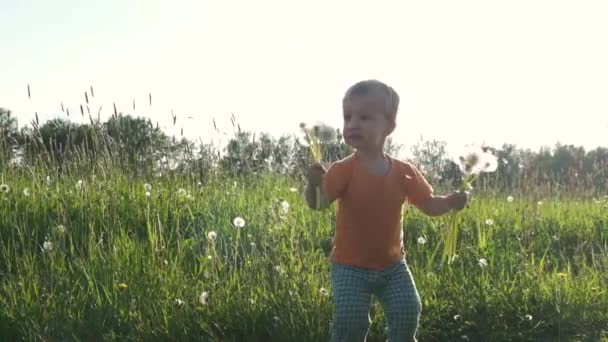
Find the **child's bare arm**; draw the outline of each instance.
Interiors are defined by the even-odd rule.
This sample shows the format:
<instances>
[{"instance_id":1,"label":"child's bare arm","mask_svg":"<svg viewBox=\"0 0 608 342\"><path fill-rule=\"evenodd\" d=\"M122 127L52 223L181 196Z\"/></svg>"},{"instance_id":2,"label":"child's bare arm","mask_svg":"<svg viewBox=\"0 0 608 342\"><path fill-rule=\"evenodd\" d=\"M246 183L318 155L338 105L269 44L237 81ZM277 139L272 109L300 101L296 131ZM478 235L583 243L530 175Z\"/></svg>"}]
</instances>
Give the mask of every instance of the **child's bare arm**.
<instances>
[{"instance_id":1,"label":"child's bare arm","mask_svg":"<svg viewBox=\"0 0 608 342\"><path fill-rule=\"evenodd\" d=\"M426 214L430 216L439 216L444 214L448 212L453 209L460 210L464 208L466 204L468 199L468 194L461 192L454 192L450 194L445 196L432 196L428 199L419 205L419 209Z\"/></svg>"}]
</instances>

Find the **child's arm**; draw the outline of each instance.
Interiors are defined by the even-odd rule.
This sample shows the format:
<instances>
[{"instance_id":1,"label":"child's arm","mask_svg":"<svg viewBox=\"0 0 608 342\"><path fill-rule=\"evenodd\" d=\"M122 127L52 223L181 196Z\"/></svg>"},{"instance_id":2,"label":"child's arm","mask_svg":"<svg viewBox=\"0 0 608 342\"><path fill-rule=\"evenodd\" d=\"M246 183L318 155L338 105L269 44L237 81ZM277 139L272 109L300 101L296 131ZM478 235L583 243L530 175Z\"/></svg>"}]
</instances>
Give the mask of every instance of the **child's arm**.
<instances>
[{"instance_id":1,"label":"child's arm","mask_svg":"<svg viewBox=\"0 0 608 342\"><path fill-rule=\"evenodd\" d=\"M439 216L444 214L448 212L453 209L458 211L464 208L467 202L468 196L465 192L452 192L451 194L444 196L432 196L430 197L419 205L419 209L426 214L430 216Z\"/></svg>"}]
</instances>

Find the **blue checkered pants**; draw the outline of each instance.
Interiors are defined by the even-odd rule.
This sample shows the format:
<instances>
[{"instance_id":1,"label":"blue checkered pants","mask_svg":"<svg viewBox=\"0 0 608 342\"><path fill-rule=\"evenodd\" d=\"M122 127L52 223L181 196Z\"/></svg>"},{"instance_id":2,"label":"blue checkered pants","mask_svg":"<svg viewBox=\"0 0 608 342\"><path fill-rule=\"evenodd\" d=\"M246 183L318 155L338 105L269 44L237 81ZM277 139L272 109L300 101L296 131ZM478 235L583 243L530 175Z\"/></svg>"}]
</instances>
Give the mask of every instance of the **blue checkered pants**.
<instances>
[{"instance_id":1,"label":"blue checkered pants","mask_svg":"<svg viewBox=\"0 0 608 342\"><path fill-rule=\"evenodd\" d=\"M380 271L370 270L332 262L331 267L334 313L334 317L331 340L335 342L352 341L360 342L366 340L370 324L369 312L372 294L378 299L384 311L388 326L388 341L394 342L411 341L416 341L415 337L421 310L421 301L411 273L405 259L404 259Z\"/></svg>"}]
</instances>

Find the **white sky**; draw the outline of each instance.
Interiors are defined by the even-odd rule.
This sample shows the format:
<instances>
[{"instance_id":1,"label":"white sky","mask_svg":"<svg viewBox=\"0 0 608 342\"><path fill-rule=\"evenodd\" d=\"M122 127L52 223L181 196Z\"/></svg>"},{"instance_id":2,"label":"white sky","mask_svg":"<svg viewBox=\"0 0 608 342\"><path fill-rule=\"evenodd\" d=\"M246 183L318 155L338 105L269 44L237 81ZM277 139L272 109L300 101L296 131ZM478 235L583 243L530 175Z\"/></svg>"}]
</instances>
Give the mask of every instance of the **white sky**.
<instances>
[{"instance_id":1,"label":"white sky","mask_svg":"<svg viewBox=\"0 0 608 342\"><path fill-rule=\"evenodd\" d=\"M209 140L213 116L223 130L232 135L229 113L234 113L242 129L279 134L297 132L299 122L323 121L336 126L341 126L341 97L348 86L361 79L377 78L393 86L403 98L394 139L409 146L421 137L444 140L453 145L484 141L495 146L507 142L535 149L558 141L593 148L608 143L608 1L356 1L185 1L152 1L0 0L0 106L13 110L23 127L38 112L42 120L60 114L60 101L70 108L71 118L80 119L79 104L84 103L84 93L92 84L96 95L90 106L95 118L100 104L102 121L112 114L112 100L120 111L148 117L171 129L171 109L178 115L176 127L170 133L184 129L186 136ZM33 89L31 102L27 97L27 83ZM147 105L148 91L152 93L152 108ZM137 111L131 110L134 97Z\"/></svg>"}]
</instances>

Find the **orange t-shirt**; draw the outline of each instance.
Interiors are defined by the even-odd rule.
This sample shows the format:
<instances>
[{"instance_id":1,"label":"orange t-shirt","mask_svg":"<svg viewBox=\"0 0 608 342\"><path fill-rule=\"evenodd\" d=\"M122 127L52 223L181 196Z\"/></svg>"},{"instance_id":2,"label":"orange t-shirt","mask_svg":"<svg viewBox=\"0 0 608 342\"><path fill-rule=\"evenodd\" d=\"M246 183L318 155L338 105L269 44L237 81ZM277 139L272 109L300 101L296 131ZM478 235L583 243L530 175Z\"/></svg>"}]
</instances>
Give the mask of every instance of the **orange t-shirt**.
<instances>
[{"instance_id":1,"label":"orange t-shirt","mask_svg":"<svg viewBox=\"0 0 608 342\"><path fill-rule=\"evenodd\" d=\"M356 151L349 156L332 164L324 175L323 187L330 199L337 199L336 233L334 239L334 244L330 257L332 262L370 269L381 270L392 263L400 260L403 256L401 249L401 214L402 206L406 201L417 207L425 200L432 196L433 189L415 166L387 155L390 165L388 173L383 176L371 174L362 163Z\"/></svg>"}]
</instances>

